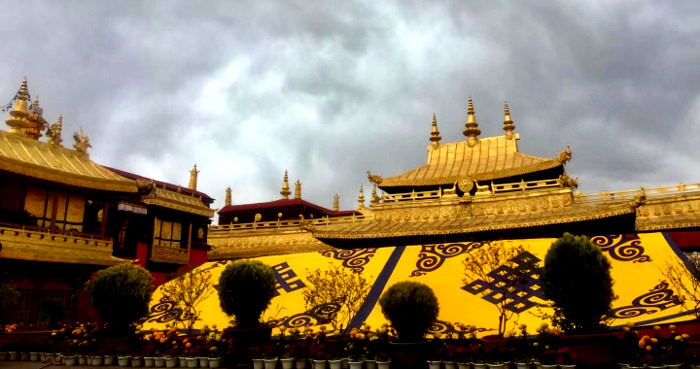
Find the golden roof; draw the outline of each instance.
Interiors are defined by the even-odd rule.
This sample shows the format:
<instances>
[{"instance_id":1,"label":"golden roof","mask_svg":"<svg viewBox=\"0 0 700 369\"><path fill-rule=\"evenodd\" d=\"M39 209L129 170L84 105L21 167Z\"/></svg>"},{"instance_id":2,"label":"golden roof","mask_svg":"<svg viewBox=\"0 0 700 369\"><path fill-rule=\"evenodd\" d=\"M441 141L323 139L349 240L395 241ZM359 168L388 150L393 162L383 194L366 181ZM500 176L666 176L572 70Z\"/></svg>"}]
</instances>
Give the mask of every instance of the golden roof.
<instances>
[{"instance_id":1,"label":"golden roof","mask_svg":"<svg viewBox=\"0 0 700 369\"><path fill-rule=\"evenodd\" d=\"M208 260L218 260L236 258L246 258L273 255L291 254L298 253L330 250L334 248L314 238L310 232L305 231L297 229L293 231L275 231L264 234L253 234L239 235L234 232L214 232L210 231L208 235L208 243L213 247L208 253Z\"/></svg>"},{"instance_id":2,"label":"golden roof","mask_svg":"<svg viewBox=\"0 0 700 369\"><path fill-rule=\"evenodd\" d=\"M563 224L601 219L635 213L635 207L626 204L575 204L568 206L564 206L546 211L530 213L526 212L469 217L455 217L441 218L427 221L421 219L404 221L398 220L366 220L358 222L314 227L313 236L321 240L328 239L363 239L412 236L425 236L472 233L478 232L504 230Z\"/></svg>"},{"instance_id":3,"label":"golden roof","mask_svg":"<svg viewBox=\"0 0 700 369\"><path fill-rule=\"evenodd\" d=\"M5 131L0 131L0 169L26 176L68 185L99 190L136 193L137 189L135 181L124 178L113 172L106 169L90 160L87 154L67 149L61 146L38 141L34 139Z\"/></svg>"},{"instance_id":4,"label":"golden roof","mask_svg":"<svg viewBox=\"0 0 700 369\"><path fill-rule=\"evenodd\" d=\"M201 198L192 195L157 187L155 187L150 195L145 196L141 199L145 204L154 205L199 215L205 216L211 218L214 214L215 210L208 207L202 202Z\"/></svg>"},{"instance_id":5,"label":"golden roof","mask_svg":"<svg viewBox=\"0 0 700 369\"><path fill-rule=\"evenodd\" d=\"M469 177L478 181L485 181L525 174L557 167L563 164L559 159L535 157L520 153L517 146L518 134L514 134L511 140L504 136L480 138L474 146L470 147L467 141L463 141L441 144L436 147L428 145L428 159L427 164L396 176L381 179L378 184L381 188L390 187L444 185L451 185L463 178Z\"/></svg>"}]
</instances>

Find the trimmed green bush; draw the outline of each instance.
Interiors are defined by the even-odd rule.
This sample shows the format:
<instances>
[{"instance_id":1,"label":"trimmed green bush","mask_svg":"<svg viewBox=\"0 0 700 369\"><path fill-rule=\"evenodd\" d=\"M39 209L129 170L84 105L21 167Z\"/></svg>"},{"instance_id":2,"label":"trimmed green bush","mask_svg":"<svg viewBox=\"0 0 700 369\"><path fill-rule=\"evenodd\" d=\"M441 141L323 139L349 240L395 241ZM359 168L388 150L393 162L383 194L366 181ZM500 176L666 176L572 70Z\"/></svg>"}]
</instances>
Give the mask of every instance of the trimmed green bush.
<instances>
[{"instance_id":1,"label":"trimmed green bush","mask_svg":"<svg viewBox=\"0 0 700 369\"><path fill-rule=\"evenodd\" d=\"M113 327L125 327L148 315L150 301L152 296L154 279L147 270L130 263L125 263L99 271L92 281L88 283L87 288L93 303L101 320Z\"/></svg>"},{"instance_id":2,"label":"trimmed green bush","mask_svg":"<svg viewBox=\"0 0 700 369\"><path fill-rule=\"evenodd\" d=\"M422 283L409 281L405 281L394 284L380 297L379 301L383 314L392 324L401 340L405 342L413 342L420 341L431 325L436 322L439 311L439 306L438 301L434 293L430 287Z\"/></svg>"},{"instance_id":3,"label":"trimmed green bush","mask_svg":"<svg viewBox=\"0 0 700 369\"><path fill-rule=\"evenodd\" d=\"M276 291L276 280L272 268L259 261L243 260L230 263L221 274L217 288L221 308L226 314L235 316L238 328L252 328L257 327L262 313L269 305Z\"/></svg>"},{"instance_id":4,"label":"trimmed green bush","mask_svg":"<svg viewBox=\"0 0 700 369\"><path fill-rule=\"evenodd\" d=\"M566 333L590 333L606 329L604 319L612 307L612 302L616 297L613 291L613 280L610 273L611 265L598 246L594 244L585 236L575 236L566 232L562 237L553 243L546 254L540 280L544 297L552 301L554 310L554 323L560 326Z\"/></svg>"},{"instance_id":5,"label":"trimmed green bush","mask_svg":"<svg viewBox=\"0 0 700 369\"><path fill-rule=\"evenodd\" d=\"M13 312L19 308L20 293L13 288L9 283L0 283L0 326L10 323L11 318Z\"/></svg>"}]
</instances>

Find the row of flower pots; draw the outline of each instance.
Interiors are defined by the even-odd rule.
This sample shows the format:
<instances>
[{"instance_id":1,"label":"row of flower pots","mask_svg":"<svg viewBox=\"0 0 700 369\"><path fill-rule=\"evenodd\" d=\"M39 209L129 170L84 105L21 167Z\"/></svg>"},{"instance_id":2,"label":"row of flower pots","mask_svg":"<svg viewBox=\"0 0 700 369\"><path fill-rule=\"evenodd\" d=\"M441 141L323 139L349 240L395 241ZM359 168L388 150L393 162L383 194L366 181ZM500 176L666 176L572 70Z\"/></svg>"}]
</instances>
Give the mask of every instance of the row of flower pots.
<instances>
[{"instance_id":1,"label":"row of flower pots","mask_svg":"<svg viewBox=\"0 0 700 369\"><path fill-rule=\"evenodd\" d=\"M479 363L447 361L435 361L429 360L428 365L429 369L504 369L508 369L512 367L510 362L504 363ZM551 364L553 365L542 364L538 362L519 362L514 364L515 369L575 369L576 365Z\"/></svg>"},{"instance_id":2,"label":"row of flower pots","mask_svg":"<svg viewBox=\"0 0 700 369\"><path fill-rule=\"evenodd\" d=\"M69 366L81 365L100 366L106 366L117 365L121 367L130 367L181 368L219 368L221 365L221 357L150 357L134 356L108 355L63 355L58 353L20 352L12 351L10 352L0 352L0 361L40 361L46 363L50 362L59 363Z\"/></svg>"},{"instance_id":3,"label":"row of flower pots","mask_svg":"<svg viewBox=\"0 0 700 369\"><path fill-rule=\"evenodd\" d=\"M336 359L322 360L310 359L310 369L390 369L390 361L377 361L373 360L353 361L346 359ZM255 358L253 361L253 369L305 369L308 367L306 358L279 358L263 359Z\"/></svg>"}]
</instances>

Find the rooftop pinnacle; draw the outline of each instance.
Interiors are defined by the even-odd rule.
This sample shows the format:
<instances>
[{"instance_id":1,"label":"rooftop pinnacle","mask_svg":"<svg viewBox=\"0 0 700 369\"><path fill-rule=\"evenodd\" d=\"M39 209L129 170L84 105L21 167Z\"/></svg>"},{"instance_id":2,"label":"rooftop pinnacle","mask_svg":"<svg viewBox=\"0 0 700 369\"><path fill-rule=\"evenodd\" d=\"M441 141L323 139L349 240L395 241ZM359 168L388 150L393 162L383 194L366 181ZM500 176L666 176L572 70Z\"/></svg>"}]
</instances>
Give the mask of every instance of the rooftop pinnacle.
<instances>
[{"instance_id":1,"label":"rooftop pinnacle","mask_svg":"<svg viewBox=\"0 0 700 369\"><path fill-rule=\"evenodd\" d=\"M436 116L437 115L433 114L432 127L431 137L428 139L431 141L434 148L438 148L441 137L439 133L437 125Z\"/></svg>"},{"instance_id":2,"label":"rooftop pinnacle","mask_svg":"<svg viewBox=\"0 0 700 369\"><path fill-rule=\"evenodd\" d=\"M478 136L481 132L476 121L474 113L474 109L472 99L470 96L468 103L468 113L467 122L465 126L466 127L462 134L468 137L468 146L472 147L477 144L478 140Z\"/></svg>"},{"instance_id":3,"label":"rooftop pinnacle","mask_svg":"<svg viewBox=\"0 0 700 369\"><path fill-rule=\"evenodd\" d=\"M190 178L188 188L196 191L197 187L197 181L198 173L201 172L197 169L197 165L195 164L193 168L190 172Z\"/></svg>"},{"instance_id":4,"label":"rooftop pinnacle","mask_svg":"<svg viewBox=\"0 0 700 369\"><path fill-rule=\"evenodd\" d=\"M282 194L282 199L288 200L291 193L289 186L288 179L288 174L287 170L285 170L282 189L280 192L281 196Z\"/></svg>"},{"instance_id":5,"label":"rooftop pinnacle","mask_svg":"<svg viewBox=\"0 0 700 369\"><path fill-rule=\"evenodd\" d=\"M506 131L506 138L508 139L512 139L513 137L513 131L515 127L511 118L509 108L507 102L505 102L504 105L504 121L503 130Z\"/></svg>"}]
</instances>

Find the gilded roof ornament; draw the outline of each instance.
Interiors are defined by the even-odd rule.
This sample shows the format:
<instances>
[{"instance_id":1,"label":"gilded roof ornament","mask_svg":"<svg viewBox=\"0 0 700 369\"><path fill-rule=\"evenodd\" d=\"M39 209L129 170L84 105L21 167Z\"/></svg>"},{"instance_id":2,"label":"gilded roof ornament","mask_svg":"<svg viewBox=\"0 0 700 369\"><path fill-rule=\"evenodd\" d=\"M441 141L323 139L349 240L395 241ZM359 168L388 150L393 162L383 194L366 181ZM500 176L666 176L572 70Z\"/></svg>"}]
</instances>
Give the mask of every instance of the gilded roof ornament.
<instances>
[{"instance_id":1,"label":"gilded roof ornament","mask_svg":"<svg viewBox=\"0 0 700 369\"><path fill-rule=\"evenodd\" d=\"M570 161L572 157L572 151L571 151L569 146L567 144L566 150L563 151L559 153L558 152L557 159L561 164L564 164Z\"/></svg>"},{"instance_id":2,"label":"gilded roof ornament","mask_svg":"<svg viewBox=\"0 0 700 369\"><path fill-rule=\"evenodd\" d=\"M289 196L291 193L289 186L288 179L288 174L287 170L285 170L282 189L280 192L281 196L282 194L282 199L286 199L285 200L289 199Z\"/></svg>"},{"instance_id":3,"label":"gilded roof ornament","mask_svg":"<svg viewBox=\"0 0 700 369\"><path fill-rule=\"evenodd\" d=\"M333 200L333 210L335 211L339 211L339 198L338 194L335 194Z\"/></svg>"},{"instance_id":4,"label":"gilded roof ornament","mask_svg":"<svg viewBox=\"0 0 700 369\"><path fill-rule=\"evenodd\" d=\"M432 147L437 148L441 139L440 132L439 134L436 117L435 112L433 115L431 135L429 139L432 143Z\"/></svg>"},{"instance_id":5,"label":"gilded roof ornament","mask_svg":"<svg viewBox=\"0 0 700 369\"><path fill-rule=\"evenodd\" d=\"M363 209L365 200L363 190L363 186L361 183L360 187L358 199L358 207L359 209Z\"/></svg>"},{"instance_id":6,"label":"gilded roof ornament","mask_svg":"<svg viewBox=\"0 0 700 369\"><path fill-rule=\"evenodd\" d=\"M558 179L561 187L568 187L577 188L578 186L578 178L576 177L571 178L565 173L561 174Z\"/></svg>"},{"instance_id":7,"label":"gilded roof ornament","mask_svg":"<svg viewBox=\"0 0 700 369\"><path fill-rule=\"evenodd\" d=\"M89 140L89 137L84 134L83 129L81 126L79 135L78 132L74 132L73 136L75 141L73 146L76 151L87 154L87 150L92 147Z\"/></svg>"},{"instance_id":8,"label":"gilded roof ornament","mask_svg":"<svg viewBox=\"0 0 700 369\"><path fill-rule=\"evenodd\" d=\"M229 186L226 190L225 197L225 206L230 206L232 203L232 192L230 187Z\"/></svg>"},{"instance_id":9,"label":"gilded roof ornament","mask_svg":"<svg viewBox=\"0 0 700 369\"><path fill-rule=\"evenodd\" d=\"M48 138L48 143L58 146L61 146L62 140L62 115L59 114L56 123L52 124L46 131L46 135Z\"/></svg>"},{"instance_id":10,"label":"gilded roof ornament","mask_svg":"<svg viewBox=\"0 0 700 369\"><path fill-rule=\"evenodd\" d=\"M367 171L368 180L372 183L379 184L381 184L382 180L383 179L381 175L374 175L369 171Z\"/></svg>"},{"instance_id":11,"label":"gilded roof ornament","mask_svg":"<svg viewBox=\"0 0 700 369\"><path fill-rule=\"evenodd\" d=\"M197 183L198 175L199 171L196 164L195 163L193 168L190 172L190 178L188 186L189 189L194 190L196 191L197 187Z\"/></svg>"},{"instance_id":12,"label":"gilded roof ornament","mask_svg":"<svg viewBox=\"0 0 700 369\"><path fill-rule=\"evenodd\" d=\"M297 180L295 183L295 188L294 199L301 199L301 184L300 180Z\"/></svg>"},{"instance_id":13,"label":"gilded roof ornament","mask_svg":"<svg viewBox=\"0 0 700 369\"><path fill-rule=\"evenodd\" d=\"M6 123L10 128L11 133L23 135L24 133L24 129L31 127L32 123L30 119L30 113L28 110L28 104L29 96L26 77L22 81L20 88L14 98L15 102L13 108L9 111L10 117L6 118Z\"/></svg>"},{"instance_id":14,"label":"gilded roof ornament","mask_svg":"<svg viewBox=\"0 0 700 369\"><path fill-rule=\"evenodd\" d=\"M481 131L478 127L478 123L476 122L473 103L471 97L469 97L468 104L468 113L467 122L465 125L465 129L462 133L469 138L467 143L469 147L475 146L478 142L478 137L481 133Z\"/></svg>"},{"instance_id":15,"label":"gilded roof ornament","mask_svg":"<svg viewBox=\"0 0 700 369\"><path fill-rule=\"evenodd\" d=\"M377 188L376 184L374 184L372 189L370 203L372 204L376 204L380 202L380 198L377 193Z\"/></svg>"},{"instance_id":16,"label":"gilded roof ornament","mask_svg":"<svg viewBox=\"0 0 700 369\"><path fill-rule=\"evenodd\" d=\"M504 122L503 129L506 133L506 138L511 140L514 136L513 131L516 127L513 123L513 122L510 115L509 107L507 102L505 102L504 105Z\"/></svg>"},{"instance_id":17,"label":"gilded roof ornament","mask_svg":"<svg viewBox=\"0 0 700 369\"><path fill-rule=\"evenodd\" d=\"M38 97L35 97L32 103L29 107L29 114L30 126L22 129L25 136L33 139L37 140L42 137L42 133L46 128L48 124L43 117L43 110L40 106Z\"/></svg>"}]
</instances>

